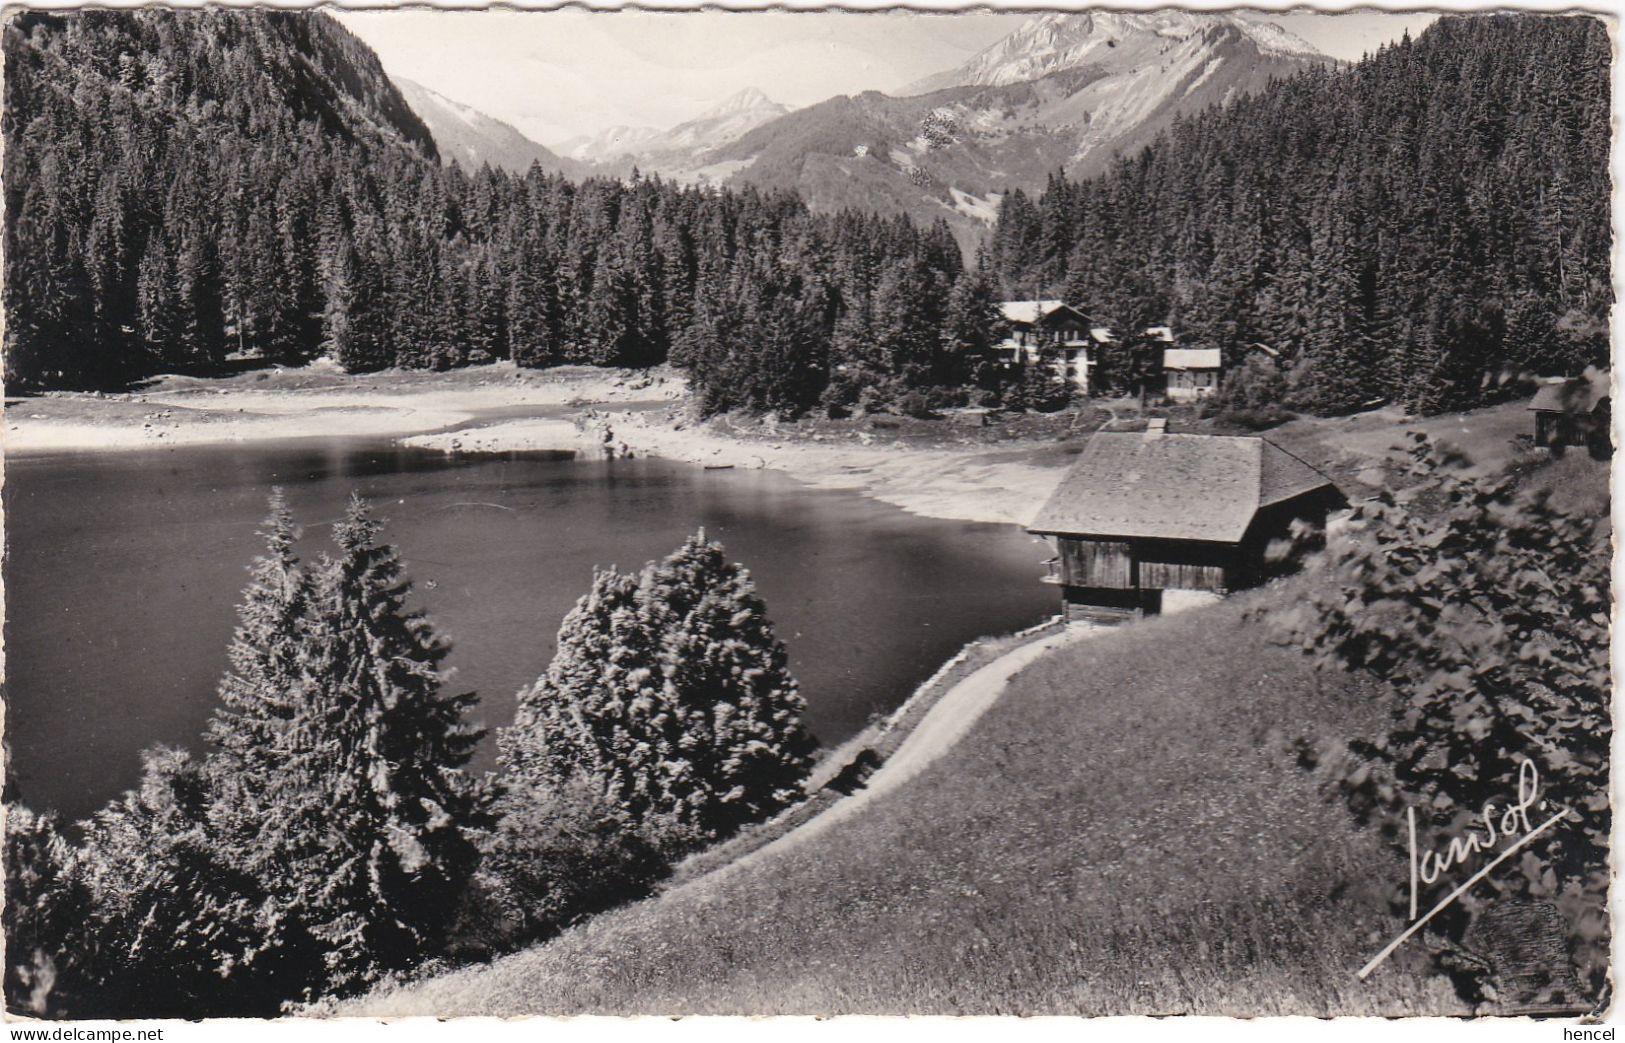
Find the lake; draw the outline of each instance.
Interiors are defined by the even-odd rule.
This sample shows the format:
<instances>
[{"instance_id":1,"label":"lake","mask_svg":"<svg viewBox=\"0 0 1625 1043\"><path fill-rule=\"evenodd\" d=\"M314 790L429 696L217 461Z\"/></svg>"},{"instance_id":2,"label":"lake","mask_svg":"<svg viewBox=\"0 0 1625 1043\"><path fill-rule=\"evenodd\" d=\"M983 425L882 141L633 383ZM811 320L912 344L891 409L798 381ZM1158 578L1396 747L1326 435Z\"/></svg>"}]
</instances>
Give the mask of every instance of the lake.
<instances>
[{"instance_id":1,"label":"lake","mask_svg":"<svg viewBox=\"0 0 1625 1043\"><path fill-rule=\"evenodd\" d=\"M633 568L669 552L700 526L751 571L803 687L809 727L828 746L844 740L876 713L891 710L967 640L1032 625L1056 611L1054 591L1038 581L1046 548L1014 527L922 519L852 493L813 489L770 471L715 471L651 460L583 460L524 455L461 457L362 440L304 440L279 444L20 457L5 461L8 791L37 810L54 809L71 821L86 815L137 781L140 749L161 743L198 749L219 679L270 488L282 484L305 534L299 551L308 560L330 545L330 527L353 489L372 501L415 584L414 600L453 642L454 687L480 692L478 716L491 729L511 722L516 694L546 668L562 617L588 586L593 565ZM494 741L488 736L474 767L494 766Z\"/></svg>"}]
</instances>

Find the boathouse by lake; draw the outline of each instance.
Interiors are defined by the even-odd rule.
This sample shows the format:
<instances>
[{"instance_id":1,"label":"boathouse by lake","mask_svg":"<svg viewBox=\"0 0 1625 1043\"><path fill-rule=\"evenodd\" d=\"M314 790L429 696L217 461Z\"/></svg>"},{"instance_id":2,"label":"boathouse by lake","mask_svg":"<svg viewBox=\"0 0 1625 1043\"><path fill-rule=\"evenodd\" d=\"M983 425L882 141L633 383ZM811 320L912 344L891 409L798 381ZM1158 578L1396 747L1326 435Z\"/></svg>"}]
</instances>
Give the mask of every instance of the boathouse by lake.
<instances>
[{"instance_id":1,"label":"boathouse by lake","mask_svg":"<svg viewBox=\"0 0 1625 1043\"><path fill-rule=\"evenodd\" d=\"M1287 535L1295 519L1323 528L1329 511L1345 502L1334 484L1323 473L1264 438L1168 433L1159 428L1141 433L1096 433L1027 530L1053 541L1057 550L1044 581L1058 585L1067 621L1118 622L1214 600L1231 591L1257 583L1266 575L1266 547Z\"/></svg>"}]
</instances>

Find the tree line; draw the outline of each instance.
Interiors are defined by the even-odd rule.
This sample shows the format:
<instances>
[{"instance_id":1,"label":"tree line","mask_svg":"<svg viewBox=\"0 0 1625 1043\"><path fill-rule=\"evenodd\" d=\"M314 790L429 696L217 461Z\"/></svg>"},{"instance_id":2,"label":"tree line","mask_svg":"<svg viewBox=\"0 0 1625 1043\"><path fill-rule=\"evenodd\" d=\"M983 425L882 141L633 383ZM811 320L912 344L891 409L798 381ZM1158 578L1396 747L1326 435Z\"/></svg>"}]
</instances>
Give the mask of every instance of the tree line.
<instances>
[{"instance_id":1,"label":"tree line","mask_svg":"<svg viewBox=\"0 0 1625 1043\"><path fill-rule=\"evenodd\" d=\"M986 362L1002 331L995 300L1061 297L1122 331L1169 323L1185 341L1229 348L1260 341L1281 354L1294 407L1333 413L1384 400L1428 412L1483 403L1505 370L1569 371L1605 352L1609 303L1608 38L1596 18L1527 15L1450 17L1348 69L1304 71L1256 95L1178 122L1151 146L1086 182L1055 177L1037 198L1012 190L975 264L965 265L947 227L864 213L814 214L793 194L679 186L648 178L584 180L439 166L432 143L365 47L320 12L154 11L21 14L6 27L6 379L17 387L108 387L166 370L217 367L230 356L300 362L325 353L353 372L393 367L441 369L505 358L524 365L682 366L704 412L922 408L933 401L1046 399L1045 388L1010 395L1012 377Z\"/></svg>"},{"instance_id":2,"label":"tree line","mask_svg":"<svg viewBox=\"0 0 1625 1043\"><path fill-rule=\"evenodd\" d=\"M140 783L72 830L16 804L5 809L7 1008L50 1017L264 1016L292 1004L355 993L435 958L488 957L556 932L590 914L647 893L676 859L799 801L813 746L795 679L748 574L701 534L635 574L601 571L559 630L557 654L545 674L520 696L515 723L499 731L499 771L476 778L466 766L484 730L469 722L475 695L446 691L441 666L450 648L425 615L409 606L410 585L366 504L356 498L333 531L334 551L307 565L294 554L299 531L279 493L264 530L267 551L254 563L201 757L170 747L145 752Z\"/></svg>"},{"instance_id":3,"label":"tree line","mask_svg":"<svg viewBox=\"0 0 1625 1043\"><path fill-rule=\"evenodd\" d=\"M1056 296L1132 330L1166 321L1185 339L1227 349L1261 341L1283 354L1290 398L1301 408L1337 413L1384 401L1426 412L1475 406L1493 397L1502 372L1572 373L1607 356L1606 318L1610 307L1609 39L1602 21L1590 16L1495 15L1444 17L1413 41L1408 36L1349 68L1305 70L1252 96L1177 122L1148 148L1084 182L1054 177L1037 197L1010 192L986 246L987 267L1016 297Z\"/></svg>"},{"instance_id":4,"label":"tree line","mask_svg":"<svg viewBox=\"0 0 1625 1043\"><path fill-rule=\"evenodd\" d=\"M297 363L325 353L353 372L393 367L442 369L503 358L534 368L566 363L643 367L672 360L688 369L706 409L799 410L816 406L835 373L848 390L949 381L959 345L990 337L990 296L954 296L964 266L945 222L922 230L903 218L856 213L815 216L794 195L682 187L637 176L572 183L534 167L524 176L443 166L386 102L398 96L366 50L325 14L155 11L22 15L7 27L7 377L20 386L99 387L176 369L207 369L235 356ZM291 92L263 69L297 66L290 54L330 55L328 80ZM366 117L339 120L315 102L369 77L380 82L351 105Z\"/></svg>"}]
</instances>

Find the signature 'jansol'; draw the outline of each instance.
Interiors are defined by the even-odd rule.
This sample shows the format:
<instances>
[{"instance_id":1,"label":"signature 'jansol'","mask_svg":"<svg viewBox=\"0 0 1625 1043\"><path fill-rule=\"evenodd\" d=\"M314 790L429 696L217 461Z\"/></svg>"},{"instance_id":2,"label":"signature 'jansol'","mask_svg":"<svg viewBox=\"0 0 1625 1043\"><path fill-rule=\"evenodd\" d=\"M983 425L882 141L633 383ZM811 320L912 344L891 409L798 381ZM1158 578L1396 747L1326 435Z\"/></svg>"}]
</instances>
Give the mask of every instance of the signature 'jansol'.
<instances>
[{"instance_id":1,"label":"signature 'jansol'","mask_svg":"<svg viewBox=\"0 0 1625 1043\"><path fill-rule=\"evenodd\" d=\"M1464 835L1451 838L1442 852L1418 850L1416 813L1414 807L1407 808L1409 837L1410 893L1410 919L1415 921L1418 911L1419 884L1432 885L1444 873L1482 851L1493 850L1501 840L1513 840L1533 832L1528 810L1538 802L1543 811L1547 802L1539 800L1539 774L1533 761L1524 758L1519 767L1517 798L1498 815L1495 801L1486 801L1480 814L1484 832L1471 827Z\"/></svg>"}]
</instances>

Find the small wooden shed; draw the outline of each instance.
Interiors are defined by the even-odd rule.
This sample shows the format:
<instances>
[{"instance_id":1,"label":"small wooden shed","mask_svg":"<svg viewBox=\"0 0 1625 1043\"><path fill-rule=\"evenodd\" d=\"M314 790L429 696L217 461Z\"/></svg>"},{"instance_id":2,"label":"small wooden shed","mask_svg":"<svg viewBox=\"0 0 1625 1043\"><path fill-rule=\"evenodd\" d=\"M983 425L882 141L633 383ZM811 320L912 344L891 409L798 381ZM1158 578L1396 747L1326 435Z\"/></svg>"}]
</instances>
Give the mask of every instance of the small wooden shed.
<instances>
[{"instance_id":1,"label":"small wooden shed","mask_svg":"<svg viewBox=\"0 0 1625 1043\"><path fill-rule=\"evenodd\" d=\"M1610 372L1596 367L1588 367L1579 377L1547 383L1540 387L1529 406L1535 417L1534 441L1537 446L1559 449L1566 446L1588 446L1604 456L1610 443L1611 411Z\"/></svg>"},{"instance_id":2,"label":"small wooden shed","mask_svg":"<svg viewBox=\"0 0 1625 1043\"><path fill-rule=\"evenodd\" d=\"M1144 433L1096 433L1027 530L1054 540L1058 552L1044 581L1060 586L1066 619L1117 622L1212 599L1260 580L1265 574L1265 549L1271 541L1286 534L1295 518L1323 527L1329 511L1345 503L1335 485L1320 471L1263 438L1166 433L1155 429Z\"/></svg>"},{"instance_id":3,"label":"small wooden shed","mask_svg":"<svg viewBox=\"0 0 1625 1043\"><path fill-rule=\"evenodd\" d=\"M1215 393L1219 386L1222 362L1221 351L1216 348L1168 348L1163 350L1163 368L1166 375L1166 396L1170 402L1185 402L1198 400Z\"/></svg>"}]
</instances>

